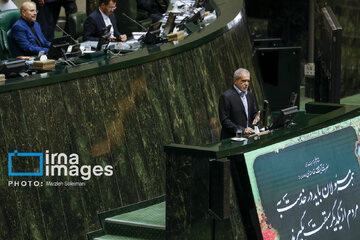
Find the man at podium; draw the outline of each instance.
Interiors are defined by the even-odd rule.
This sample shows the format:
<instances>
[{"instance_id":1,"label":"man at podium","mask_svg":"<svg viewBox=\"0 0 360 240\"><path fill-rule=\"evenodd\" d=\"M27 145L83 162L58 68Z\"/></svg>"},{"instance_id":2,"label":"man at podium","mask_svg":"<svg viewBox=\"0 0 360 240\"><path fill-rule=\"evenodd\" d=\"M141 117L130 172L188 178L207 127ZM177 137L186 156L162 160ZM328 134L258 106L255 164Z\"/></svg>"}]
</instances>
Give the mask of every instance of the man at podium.
<instances>
[{"instance_id":1,"label":"man at podium","mask_svg":"<svg viewBox=\"0 0 360 240\"><path fill-rule=\"evenodd\" d=\"M250 134L254 132L253 127L255 125L259 122L260 118L260 111L258 111L258 107L254 96L248 89L250 82L250 72L246 69L240 68L235 71L234 75L233 86L222 94L219 101L219 113L220 121L222 126L221 135L221 139L231 138L235 136L238 131L244 134Z\"/></svg>"}]
</instances>

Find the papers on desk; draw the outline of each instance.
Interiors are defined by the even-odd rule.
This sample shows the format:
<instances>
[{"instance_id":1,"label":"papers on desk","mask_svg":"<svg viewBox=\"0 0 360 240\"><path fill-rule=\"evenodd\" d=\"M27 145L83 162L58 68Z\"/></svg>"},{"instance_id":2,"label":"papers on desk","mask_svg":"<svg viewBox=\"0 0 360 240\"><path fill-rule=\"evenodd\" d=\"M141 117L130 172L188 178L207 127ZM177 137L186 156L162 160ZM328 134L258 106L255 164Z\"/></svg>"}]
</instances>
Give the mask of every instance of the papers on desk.
<instances>
[{"instance_id":1,"label":"papers on desk","mask_svg":"<svg viewBox=\"0 0 360 240\"><path fill-rule=\"evenodd\" d=\"M110 49L125 50L129 50L131 47L128 43L124 42L111 42L110 44L109 42L108 48Z\"/></svg>"},{"instance_id":2,"label":"papers on desk","mask_svg":"<svg viewBox=\"0 0 360 240\"><path fill-rule=\"evenodd\" d=\"M81 52L84 54L93 53L97 51L89 50L85 50Z\"/></svg>"},{"instance_id":3,"label":"papers on desk","mask_svg":"<svg viewBox=\"0 0 360 240\"><path fill-rule=\"evenodd\" d=\"M172 8L170 11L170 12L178 14L185 14L193 5L194 7L195 1L191 0L192 1L181 0L183 1L175 1L177 2L173 3Z\"/></svg>"},{"instance_id":4,"label":"papers on desk","mask_svg":"<svg viewBox=\"0 0 360 240\"><path fill-rule=\"evenodd\" d=\"M179 24L180 23L187 17L190 15L183 15L181 16L176 16L175 23Z\"/></svg>"},{"instance_id":5,"label":"papers on desk","mask_svg":"<svg viewBox=\"0 0 360 240\"><path fill-rule=\"evenodd\" d=\"M139 40L140 37L146 34L146 32L132 32L133 39L138 40Z\"/></svg>"},{"instance_id":6,"label":"papers on desk","mask_svg":"<svg viewBox=\"0 0 360 240\"><path fill-rule=\"evenodd\" d=\"M138 50L140 46L140 43L136 40L128 40L130 41L122 42L110 42L107 47L107 49L123 50L134 51ZM83 54L86 53L93 53L96 52L91 49L96 49L98 42L96 41L88 41L81 43L80 48Z\"/></svg>"},{"instance_id":7,"label":"papers on desk","mask_svg":"<svg viewBox=\"0 0 360 240\"><path fill-rule=\"evenodd\" d=\"M184 14L182 15L176 15L174 23L175 22L177 24L181 23L186 17L190 17L190 14ZM163 17L160 21L164 24L167 22L168 16L169 15L167 15ZM173 12L172 10L171 12Z\"/></svg>"},{"instance_id":8,"label":"papers on desk","mask_svg":"<svg viewBox=\"0 0 360 240\"><path fill-rule=\"evenodd\" d=\"M234 137L230 139L233 141L244 141L248 139L241 137L240 137Z\"/></svg>"},{"instance_id":9,"label":"papers on desk","mask_svg":"<svg viewBox=\"0 0 360 240\"><path fill-rule=\"evenodd\" d=\"M178 0L173 3L173 7L179 7L179 8L185 5L192 6L195 4L195 0L182 0L180 1Z\"/></svg>"},{"instance_id":10,"label":"papers on desk","mask_svg":"<svg viewBox=\"0 0 360 240\"><path fill-rule=\"evenodd\" d=\"M92 47L93 48L96 48L98 43L98 41L85 41L87 42L82 42L80 46L80 49L83 51L90 51Z\"/></svg>"}]
</instances>

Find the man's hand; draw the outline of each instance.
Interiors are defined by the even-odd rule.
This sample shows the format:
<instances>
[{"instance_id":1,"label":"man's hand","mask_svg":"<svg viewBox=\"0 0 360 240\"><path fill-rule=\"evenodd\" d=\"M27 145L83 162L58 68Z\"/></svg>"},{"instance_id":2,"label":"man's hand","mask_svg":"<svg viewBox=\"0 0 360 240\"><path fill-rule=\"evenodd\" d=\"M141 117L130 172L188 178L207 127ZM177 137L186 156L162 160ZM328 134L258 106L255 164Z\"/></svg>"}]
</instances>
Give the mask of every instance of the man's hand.
<instances>
[{"instance_id":1,"label":"man's hand","mask_svg":"<svg viewBox=\"0 0 360 240\"><path fill-rule=\"evenodd\" d=\"M243 133L246 134L250 134L254 132L254 130L252 128L248 127L244 129Z\"/></svg>"},{"instance_id":2,"label":"man's hand","mask_svg":"<svg viewBox=\"0 0 360 240\"><path fill-rule=\"evenodd\" d=\"M259 110L255 117L252 123L254 125L256 125L260 120L260 112Z\"/></svg>"},{"instance_id":3,"label":"man's hand","mask_svg":"<svg viewBox=\"0 0 360 240\"><path fill-rule=\"evenodd\" d=\"M117 41L116 37L110 37L110 41L112 42L116 42Z\"/></svg>"},{"instance_id":4,"label":"man's hand","mask_svg":"<svg viewBox=\"0 0 360 240\"><path fill-rule=\"evenodd\" d=\"M126 34L122 34L121 36L120 34L120 39L123 43L124 42L128 39L127 38Z\"/></svg>"}]
</instances>

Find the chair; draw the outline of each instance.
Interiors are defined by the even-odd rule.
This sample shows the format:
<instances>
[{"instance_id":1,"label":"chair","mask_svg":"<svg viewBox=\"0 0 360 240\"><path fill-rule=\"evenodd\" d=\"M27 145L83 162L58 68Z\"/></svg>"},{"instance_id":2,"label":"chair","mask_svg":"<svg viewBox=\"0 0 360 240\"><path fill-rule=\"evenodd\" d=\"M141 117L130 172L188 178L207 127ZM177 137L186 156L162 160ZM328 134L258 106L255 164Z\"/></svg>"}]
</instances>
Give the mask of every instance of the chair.
<instances>
[{"instance_id":1,"label":"chair","mask_svg":"<svg viewBox=\"0 0 360 240\"><path fill-rule=\"evenodd\" d=\"M14 10L9 10L1 11L0 14L0 59L2 60L7 59L11 57L11 55L8 38L8 33L9 33L12 26L20 17L20 10L18 9L12 9Z\"/></svg>"},{"instance_id":2,"label":"chair","mask_svg":"<svg viewBox=\"0 0 360 240\"><path fill-rule=\"evenodd\" d=\"M71 14L68 18L69 24L68 23L69 29L69 33L72 37L80 42L82 42L84 29L84 23L87 17L86 12L80 12L82 11Z\"/></svg>"},{"instance_id":3,"label":"chair","mask_svg":"<svg viewBox=\"0 0 360 240\"><path fill-rule=\"evenodd\" d=\"M143 25L143 26L148 27L152 24L152 22L151 18L148 17L148 12L144 10L138 8L137 11L137 18L136 16L137 21Z\"/></svg>"},{"instance_id":4,"label":"chair","mask_svg":"<svg viewBox=\"0 0 360 240\"><path fill-rule=\"evenodd\" d=\"M136 20L140 22L142 25L146 25L146 27L148 27L152 24L152 20L153 19L149 18L149 12L147 11L148 10L140 9L138 5L137 9L137 13ZM159 9L160 12L166 12L167 9L169 5L169 0L155 0L155 2L157 2Z\"/></svg>"},{"instance_id":5,"label":"chair","mask_svg":"<svg viewBox=\"0 0 360 240\"><path fill-rule=\"evenodd\" d=\"M117 22L117 26L120 33L129 35L127 37L131 36L131 32L144 31L142 28L140 28L134 23L125 17L124 18L123 13L136 20L142 25L146 28L150 26L152 22L150 18L147 18L147 12L142 11L142 10L137 8L137 4L136 0L117 0L117 6L121 6L116 9L114 14L115 14Z\"/></svg>"}]
</instances>

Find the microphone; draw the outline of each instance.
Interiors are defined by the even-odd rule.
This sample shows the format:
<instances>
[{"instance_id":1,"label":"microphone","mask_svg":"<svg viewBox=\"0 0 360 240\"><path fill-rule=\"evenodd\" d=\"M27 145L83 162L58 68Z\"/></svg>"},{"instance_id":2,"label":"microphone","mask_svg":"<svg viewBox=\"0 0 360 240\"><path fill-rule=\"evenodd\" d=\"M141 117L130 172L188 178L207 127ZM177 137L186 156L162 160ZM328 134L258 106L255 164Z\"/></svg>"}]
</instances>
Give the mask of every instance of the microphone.
<instances>
[{"instance_id":1,"label":"microphone","mask_svg":"<svg viewBox=\"0 0 360 240\"><path fill-rule=\"evenodd\" d=\"M137 22L137 21L130 17L126 14L124 12L121 14L137 25L141 27L144 31L148 31L147 28L146 28L141 24Z\"/></svg>"},{"instance_id":2,"label":"microphone","mask_svg":"<svg viewBox=\"0 0 360 240\"><path fill-rule=\"evenodd\" d=\"M102 29L102 37L105 38L110 38L110 32L112 25L109 25L105 27Z\"/></svg>"},{"instance_id":3,"label":"microphone","mask_svg":"<svg viewBox=\"0 0 360 240\"><path fill-rule=\"evenodd\" d=\"M295 106L298 95L297 93L293 92L292 91L289 102L289 107L291 107Z\"/></svg>"},{"instance_id":4,"label":"microphone","mask_svg":"<svg viewBox=\"0 0 360 240\"><path fill-rule=\"evenodd\" d=\"M266 128L268 124L268 118L269 108L269 104L268 100L264 100L263 105L262 121L262 126Z\"/></svg>"},{"instance_id":5,"label":"microphone","mask_svg":"<svg viewBox=\"0 0 360 240\"><path fill-rule=\"evenodd\" d=\"M105 48L106 49L110 41L110 35L111 37L110 30L112 26L113 25L109 25L105 27L102 30L102 36L99 38L98 43L96 49L96 51L101 51L99 50L103 49L103 46L106 45Z\"/></svg>"},{"instance_id":6,"label":"microphone","mask_svg":"<svg viewBox=\"0 0 360 240\"><path fill-rule=\"evenodd\" d=\"M139 26L145 31L146 31L146 35L145 33L138 41L142 41L144 43L148 44L152 44L160 41L157 38L157 36L160 31L159 29L154 31L151 31L151 27L148 29L146 28L135 20L130 17L124 13L121 14L130 20L134 23Z\"/></svg>"},{"instance_id":7,"label":"microphone","mask_svg":"<svg viewBox=\"0 0 360 240\"><path fill-rule=\"evenodd\" d=\"M70 36L71 40L76 44L78 44L80 43L76 40L69 34L64 30L57 24L56 23L56 27L61 30L64 34Z\"/></svg>"}]
</instances>

